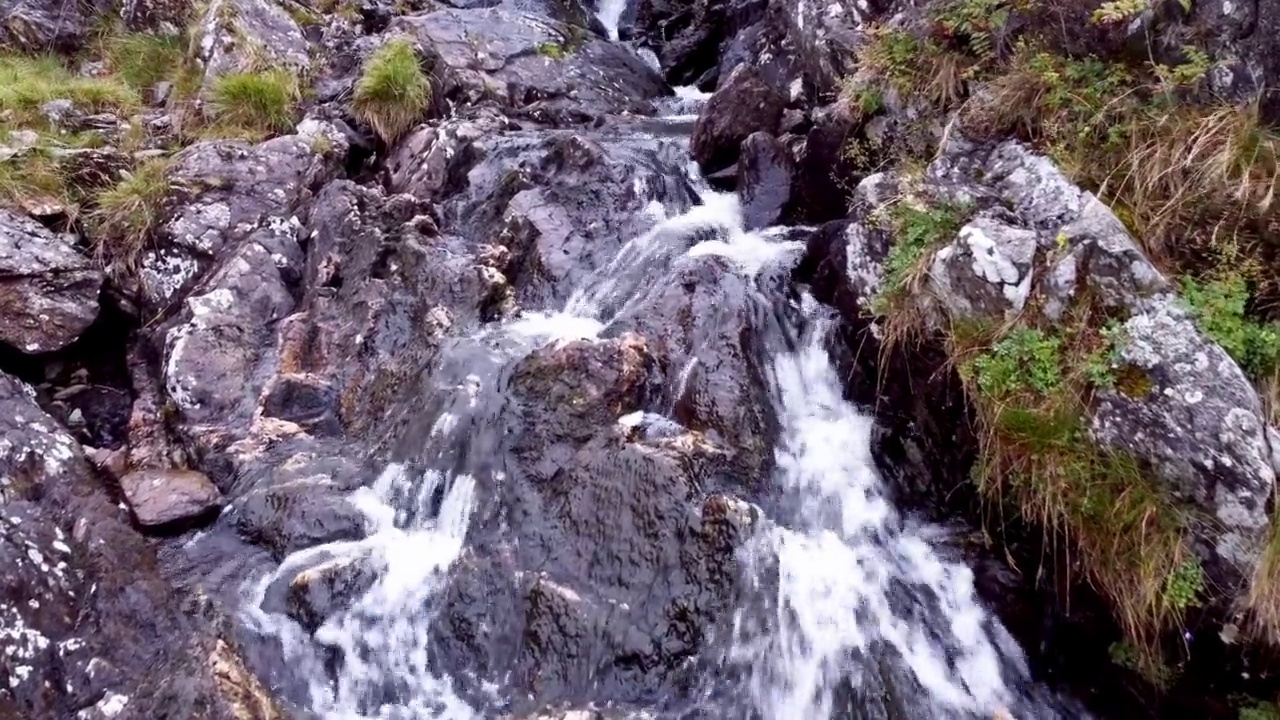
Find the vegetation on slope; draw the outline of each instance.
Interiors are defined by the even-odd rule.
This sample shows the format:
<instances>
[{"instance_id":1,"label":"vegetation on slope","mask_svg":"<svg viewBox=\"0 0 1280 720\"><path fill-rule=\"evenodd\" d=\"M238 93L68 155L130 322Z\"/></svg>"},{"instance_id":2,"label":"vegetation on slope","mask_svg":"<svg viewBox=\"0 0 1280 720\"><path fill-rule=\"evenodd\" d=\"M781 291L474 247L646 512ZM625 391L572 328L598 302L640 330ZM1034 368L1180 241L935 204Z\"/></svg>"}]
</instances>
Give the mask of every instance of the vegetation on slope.
<instances>
[{"instance_id":1,"label":"vegetation on slope","mask_svg":"<svg viewBox=\"0 0 1280 720\"><path fill-rule=\"evenodd\" d=\"M1280 359L1280 277L1273 272L1280 219L1274 200L1280 180L1280 134L1260 121L1257 105L1235 105L1214 96L1206 87L1214 62L1200 47L1184 46L1176 63L1131 56L1114 39L1149 4L1144 0L1050 3L1045 0L938 0L917 23L872 28L844 94L864 118L891 111L896 130L879 136L880 148L861 135L845 151L850 158L886 158L908 170L930 160L936 128L949 122L977 139L1019 138L1055 159L1067 174L1110 205L1161 268L1180 281L1183 298L1205 334L1221 345L1266 392L1274 387ZM1100 448L1090 438L1087 420L1094 394L1105 387L1139 396L1149 381L1113 361L1120 326L1085 299L1064 322L1046 323L1032 303L1019 317L998 327L952 326L944 339L974 407L982 441L973 479L997 516L1010 511L1040 527L1067 571L1076 567L1111 604L1125 635L1123 663L1158 683L1170 679L1160 642L1203 597L1206 582L1188 543L1190 519L1133 458ZM920 292L934 249L953 239L963 211L906 198L893 207L889 220L896 237L872 311L885 317L887 345L908 335L920 325L911 297ZM1280 536L1278 531L1254 585L1251 609L1263 632L1280 633Z\"/></svg>"},{"instance_id":2,"label":"vegetation on slope","mask_svg":"<svg viewBox=\"0 0 1280 720\"><path fill-rule=\"evenodd\" d=\"M392 142L416 124L426 111L431 98L431 88L428 78L420 66L416 52L408 40L396 39L385 44L371 55L364 65L361 76L356 84L351 108L359 118L370 125L383 140Z\"/></svg>"}]
</instances>

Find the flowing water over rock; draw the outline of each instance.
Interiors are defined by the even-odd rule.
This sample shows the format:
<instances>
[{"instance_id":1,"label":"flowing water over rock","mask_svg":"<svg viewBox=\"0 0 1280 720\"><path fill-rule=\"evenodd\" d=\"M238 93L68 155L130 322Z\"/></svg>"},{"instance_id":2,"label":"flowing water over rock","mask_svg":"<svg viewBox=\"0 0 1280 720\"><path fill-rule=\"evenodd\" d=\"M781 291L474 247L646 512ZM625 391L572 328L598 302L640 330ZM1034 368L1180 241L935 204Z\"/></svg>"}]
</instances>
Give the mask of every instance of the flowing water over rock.
<instances>
[{"instance_id":1,"label":"flowing water over rock","mask_svg":"<svg viewBox=\"0 0 1280 720\"><path fill-rule=\"evenodd\" d=\"M398 720L506 716L533 707L516 696L550 687L559 703L619 706L674 717L789 719L823 718L987 718L1008 712L1019 718L1060 717L1047 694L1031 686L1019 648L975 598L970 570L935 554L926 529L913 528L888 501L869 453L871 419L843 399L835 370L823 347L829 326L824 310L804 292L797 296L785 279L804 244L785 229L746 232L736 196L710 191L693 175L701 201L686 211L653 197L646 208L652 225L594 271L565 273L585 279L556 307L533 308L446 345L435 377L436 393L420 403L429 431L373 484L352 496L373 529L366 540L333 543L297 553L251 588L247 611L253 628L280 641L289 670L307 686L295 699L326 718ZM689 346L663 403L613 416L616 431L652 443L689 437L680 408L693 376L715 379L733 366L699 371L699 349L725 330L720 317L685 317L673 327L651 317L664 291L712 272L717 284L742 288L757 357L760 400L773 408L773 447L727 472L761 472L768 477L734 479L758 505L730 498L703 505L702 528L717 513L741 534L713 576L733 575L737 608L717 616L697 602L685 608L706 625L686 647L669 652L635 639L640 608L604 597L588 599L521 558L535 541L556 544L556 512L537 499L539 483L557 483L561 466L540 475L526 467L558 463L551 450L536 445L538 429L523 428L511 394L541 376L535 372L548 353L636 352L625 331L657 322L658 336L692 324ZM634 655L676 659L663 670L621 670ZM604 489L572 489L569 503L599 504ZM551 670L544 645L569 651L568 667ZM489 569L510 562L517 567L509 588ZM601 527L600 542L638 531L623 527ZM581 654L616 653L609 670ZM567 546L544 550L547 561L581 551ZM488 656L456 660L482 646L488 637ZM532 483L507 476L509 471L546 479ZM609 684L639 691L617 699ZM579 569L599 581L594 559ZM654 580L676 571L658 562ZM602 602L616 609L597 616L590 610ZM601 451L616 458L635 445ZM546 606L552 627L538 630Z\"/></svg>"}]
</instances>

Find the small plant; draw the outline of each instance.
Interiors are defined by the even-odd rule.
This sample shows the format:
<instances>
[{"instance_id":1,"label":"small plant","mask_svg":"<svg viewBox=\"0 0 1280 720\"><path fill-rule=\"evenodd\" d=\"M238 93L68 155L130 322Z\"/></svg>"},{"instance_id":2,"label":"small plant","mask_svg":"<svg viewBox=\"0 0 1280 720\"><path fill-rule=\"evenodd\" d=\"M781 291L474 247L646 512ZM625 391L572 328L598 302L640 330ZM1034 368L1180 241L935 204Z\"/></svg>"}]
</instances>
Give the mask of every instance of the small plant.
<instances>
[{"instance_id":1,"label":"small plant","mask_svg":"<svg viewBox=\"0 0 1280 720\"><path fill-rule=\"evenodd\" d=\"M44 203L51 202L67 206L72 205L71 192L64 170L60 164L45 151L36 150L0 161L0 206L22 209L27 203Z\"/></svg>"},{"instance_id":2,"label":"small plant","mask_svg":"<svg viewBox=\"0 0 1280 720\"><path fill-rule=\"evenodd\" d=\"M536 47L537 52L546 57L555 60L563 60L568 54L567 50L562 44L550 41L539 43Z\"/></svg>"},{"instance_id":3,"label":"small plant","mask_svg":"<svg viewBox=\"0 0 1280 720\"><path fill-rule=\"evenodd\" d=\"M1119 348L1125 336L1124 325L1112 320L1100 332L1102 345L1090 351L1084 358L1083 367L1084 377L1090 385L1097 389L1107 389L1117 385L1117 366L1120 361Z\"/></svg>"},{"instance_id":4,"label":"small plant","mask_svg":"<svg viewBox=\"0 0 1280 720\"><path fill-rule=\"evenodd\" d=\"M1004 28L1009 19L1011 10L1009 0L956 0L940 6L934 17L935 21L949 36L960 39L966 43L975 56L985 59L993 56L996 50L994 34Z\"/></svg>"},{"instance_id":5,"label":"small plant","mask_svg":"<svg viewBox=\"0 0 1280 720\"><path fill-rule=\"evenodd\" d=\"M74 74L53 57L8 57L0 56L0 115L7 117L7 121L22 127L41 129L48 126L41 109L45 103L58 99L70 100L79 110L92 113L112 112L125 117L130 116L142 106L137 92L118 79L85 77Z\"/></svg>"},{"instance_id":6,"label":"small plant","mask_svg":"<svg viewBox=\"0 0 1280 720\"><path fill-rule=\"evenodd\" d=\"M991 398L1005 398L1022 393L1046 395L1059 391L1063 381L1061 343L1060 338L1048 336L1035 328L1017 327L987 352L973 361L973 372L980 392Z\"/></svg>"},{"instance_id":7,"label":"small plant","mask_svg":"<svg viewBox=\"0 0 1280 720\"><path fill-rule=\"evenodd\" d=\"M289 131L293 128L295 108L299 95L297 79L289 72L281 70L234 73L217 78L212 88L211 109L215 126L224 132L231 129L251 137L262 137Z\"/></svg>"},{"instance_id":8,"label":"small plant","mask_svg":"<svg viewBox=\"0 0 1280 720\"><path fill-rule=\"evenodd\" d=\"M1237 276L1204 283L1185 277L1182 283L1182 297L1189 306L1199 328L1220 346L1253 378L1269 377L1280 363L1280 334L1274 324L1257 322L1246 317L1247 287L1243 279Z\"/></svg>"},{"instance_id":9,"label":"small plant","mask_svg":"<svg viewBox=\"0 0 1280 720\"><path fill-rule=\"evenodd\" d=\"M1263 702L1259 701L1239 709L1238 716L1239 720L1280 720L1280 706L1273 702Z\"/></svg>"},{"instance_id":10,"label":"small plant","mask_svg":"<svg viewBox=\"0 0 1280 720\"><path fill-rule=\"evenodd\" d=\"M1092 15L1093 22L1100 24L1112 24L1126 22L1147 10L1150 5L1150 0L1110 0L1103 3Z\"/></svg>"},{"instance_id":11,"label":"small plant","mask_svg":"<svg viewBox=\"0 0 1280 720\"><path fill-rule=\"evenodd\" d=\"M170 188L168 177L169 161L165 159L154 159L144 163L115 185L99 194L96 199L96 207L91 218L95 232L94 243L96 254L104 265L113 261L121 263L125 269L136 267L138 259L153 231L163 219L165 201Z\"/></svg>"},{"instance_id":12,"label":"small plant","mask_svg":"<svg viewBox=\"0 0 1280 720\"><path fill-rule=\"evenodd\" d=\"M174 71L185 63L183 44L179 38L140 33L121 33L109 35L103 39L101 51L108 70L131 87L141 92L149 91L162 81L170 79Z\"/></svg>"},{"instance_id":13,"label":"small plant","mask_svg":"<svg viewBox=\"0 0 1280 720\"><path fill-rule=\"evenodd\" d=\"M356 83L353 100L353 109L357 116L370 125L384 141L391 143L413 126L424 113L431 98L431 90L428 78L420 66L416 52L407 40L397 39L387 43L372 54L365 64L360 78Z\"/></svg>"},{"instance_id":14,"label":"small plant","mask_svg":"<svg viewBox=\"0 0 1280 720\"><path fill-rule=\"evenodd\" d=\"M1176 612L1180 612L1196 604L1199 594L1203 588L1204 579L1203 572L1199 559L1192 557L1179 564L1168 577L1165 586L1165 603Z\"/></svg>"},{"instance_id":15,"label":"small plant","mask_svg":"<svg viewBox=\"0 0 1280 720\"><path fill-rule=\"evenodd\" d=\"M955 205L945 204L930 208L916 206L903 200L892 207L890 218L896 237L885 260L881 291L872 306L878 306L877 312L888 312L885 302L908 288L913 277L929 250L954 238L967 216L967 209Z\"/></svg>"}]
</instances>

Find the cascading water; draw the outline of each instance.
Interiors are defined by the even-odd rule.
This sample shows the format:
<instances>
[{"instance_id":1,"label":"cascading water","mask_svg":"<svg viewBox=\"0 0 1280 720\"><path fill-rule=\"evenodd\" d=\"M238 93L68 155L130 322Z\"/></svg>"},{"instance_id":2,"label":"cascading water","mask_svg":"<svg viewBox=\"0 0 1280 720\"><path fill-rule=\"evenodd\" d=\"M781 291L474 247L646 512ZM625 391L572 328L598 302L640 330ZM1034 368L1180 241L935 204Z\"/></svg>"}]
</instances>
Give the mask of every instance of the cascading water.
<instances>
[{"instance_id":1,"label":"cascading water","mask_svg":"<svg viewBox=\"0 0 1280 720\"><path fill-rule=\"evenodd\" d=\"M823 720L840 717L989 718L1010 708L1020 719L1059 716L1032 696L1020 649L978 603L968 568L940 559L921 533L910 531L886 496L869 454L871 419L843 400L836 372L822 345L829 324L821 309L805 294L801 314L805 317L798 344L777 343L766 363L772 374L769 392L781 424L773 485L784 500L772 518L762 522L742 558L748 592L718 662L745 682L743 713L721 715L766 720ZM614 259L582 282L561 310L529 308L513 321L487 326L475 336L453 340L436 375L446 401L433 421L420 462L388 466L376 482L351 498L368 516L372 531L366 541L332 543L296 554L250 588L247 613L252 628L279 641L293 674L306 680L305 705L327 720L459 720L496 714L461 699L453 680L431 664L428 637L451 569L463 554L480 488L503 483L501 468L485 463L502 432L502 372L542 343L595 337L610 320L622 314L682 256L722 255L749 278L796 257L797 244L782 240L783 231L745 232L736 195L712 192L693 174L702 202L684 213L651 201L651 229L624 244ZM264 599L300 571L321 565L371 569L376 575L352 606L330 617L312 635L284 615L263 611ZM860 684L885 684L892 674L898 698L877 711L847 708ZM608 0L599 11L613 37L623 4ZM701 97L686 91L673 111L683 117Z\"/></svg>"}]
</instances>

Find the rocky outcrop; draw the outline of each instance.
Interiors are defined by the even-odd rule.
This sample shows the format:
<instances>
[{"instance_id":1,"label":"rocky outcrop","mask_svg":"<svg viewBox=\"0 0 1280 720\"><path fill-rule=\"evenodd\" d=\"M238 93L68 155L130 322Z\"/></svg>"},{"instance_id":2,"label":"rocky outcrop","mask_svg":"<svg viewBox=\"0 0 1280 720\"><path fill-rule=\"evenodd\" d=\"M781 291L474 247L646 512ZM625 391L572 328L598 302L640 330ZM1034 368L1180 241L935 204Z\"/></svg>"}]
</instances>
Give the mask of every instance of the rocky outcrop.
<instances>
[{"instance_id":1,"label":"rocky outcrop","mask_svg":"<svg viewBox=\"0 0 1280 720\"><path fill-rule=\"evenodd\" d=\"M139 524L149 528L161 528L178 523L196 520L218 510L221 506L221 495L217 488L203 473L187 470L137 470L120 477L120 486Z\"/></svg>"},{"instance_id":2,"label":"rocky outcrop","mask_svg":"<svg viewBox=\"0 0 1280 720\"><path fill-rule=\"evenodd\" d=\"M23 52L40 53L51 51L74 51L88 32L92 19L91 4L53 2L49 0L4 0L0 5L0 47Z\"/></svg>"},{"instance_id":3,"label":"rocky outcrop","mask_svg":"<svg viewBox=\"0 0 1280 720\"><path fill-rule=\"evenodd\" d=\"M98 315L103 274L75 247L73 237L56 235L32 220L0 208L0 341L26 353L44 353L58 350L68 345L89 327Z\"/></svg>"},{"instance_id":4,"label":"rocky outcrop","mask_svg":"<svg viewBox=\"0 0 1280 720\"><path fill-rule=\"evenodd\" d=\"M298 25L281 3L270 0L212 0L205 9L193 32L192 48L205 70L204 90L209 90L217 77L232 73L284 69L296 75L308 70L311 63L309 46Z\"/></svg>"},{"instance_id":5,"label":"rocky outcrop","mask_svg":"<svg viewBox=\"0 0 1280 720\"><path fill-rule=\"evenodd\" d=\"M154 550L131 528L127 513L112 502L81 454L78 444L36 405L31 387L0 373L0 557L6 569L0 576L0 673L8 680L0 698L0 714L6 717L103 719L158 717L169 713L232 720L266 720L277 717L271 697L220 637L215 612L196 623L188 612L199 606L199 598L186 591L177 592L161 575ZM254 696L259 700L247 713L241 698ZM228 675L227 667L241 669Z\"/></svg>"},{"instance_id":6,"label":"rocky outcrop","mask_svg":"<svg viewBox=\"0 0 1280 720\"><path fill-rule=\"evenodd\" d=\"M476 104L489 100L507 108L512 115L555 125L588 122L606 114L653 114L652 100L670 92L661 79L641 60L621 46L600 39L579 25L568 24L531 14L499 7L473 10L446 9L422 15L397 18L387 32L416 37L442 82L442 94L459 103ZM476 26L485 28L483 33L472 32Z\"/></svg>"},{"instance_id":7,"label":"rocky outcrop","mask_svg":"<svg viewBox=\"0 0 1280 720\"><path fill-rule=\"evenodd\" d=\"M773 133L777 130L784 107L784 99L760 77L755 70L746 66L739 66L722 82L700 113L692 134L690 151L704 173L712 173L730 166L737 160L740 144L755 132Z\"/></svg>"}]
</instances>

